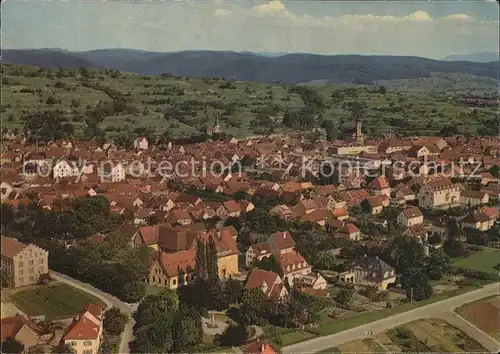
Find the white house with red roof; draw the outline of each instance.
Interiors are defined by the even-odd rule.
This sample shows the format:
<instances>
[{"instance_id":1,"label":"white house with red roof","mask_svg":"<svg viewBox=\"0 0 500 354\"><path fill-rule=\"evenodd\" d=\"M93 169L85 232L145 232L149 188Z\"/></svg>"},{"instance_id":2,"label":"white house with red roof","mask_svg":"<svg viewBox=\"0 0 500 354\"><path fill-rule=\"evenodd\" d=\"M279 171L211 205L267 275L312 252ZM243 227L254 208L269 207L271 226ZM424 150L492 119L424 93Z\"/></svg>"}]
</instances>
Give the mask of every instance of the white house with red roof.
<instances>
[{"instance_id":1,"label":"white house with red roof","mask_svg":"<svg viewBox=\"0 0 500 354\"><path fill-rule=\"evenodd\" d=\"M293 285L294 278L298 275L307 275L312 272L312 268L303 257L295 248L295 242L288 231L274 233L270 236L267 242L271 247L271 249L282 269L284 276L290 285Z\"/></svg>"},{"instance_id":2,"label":"white house with red roof","mask_svg":"<svg viewBox=\"0 0 500 354\"><path fill-rule=\"evenodd\" d=\"M282 300L286 297L288 293L284 284L280 276L274 272L262 270L257 268L251 271L245 286L245 289L249 290L252 289L257 288L261 289L265 296L271 300L276 301Z\"/></svg>"},{"instance_id":3,"label":"white house with red roof","mask_svg":"<svg viewBox=\"0 0 500 354\"><path fill-rule=\"evenodd\" d=\"M389 197L390 197L390 187L389 182L386 176L380 176L376 178L368 185L369 189L373 190L376 196L377 195L385 195Z\"/></svg>"},{"instance_id":4,"label":"white house with red roof","mask_svg":"<svg viewBox=\"0 0 500 354\"><path fill-rule=\"evenodd\" d=\"M70 326L68 327L61 340L65 344L70 346L75 350L76 354L98 354L100 343L102 338L103 330L102 326L103 310L101 307L90 303L81 313L76 316Z\"/></svg>"}]
</instances>

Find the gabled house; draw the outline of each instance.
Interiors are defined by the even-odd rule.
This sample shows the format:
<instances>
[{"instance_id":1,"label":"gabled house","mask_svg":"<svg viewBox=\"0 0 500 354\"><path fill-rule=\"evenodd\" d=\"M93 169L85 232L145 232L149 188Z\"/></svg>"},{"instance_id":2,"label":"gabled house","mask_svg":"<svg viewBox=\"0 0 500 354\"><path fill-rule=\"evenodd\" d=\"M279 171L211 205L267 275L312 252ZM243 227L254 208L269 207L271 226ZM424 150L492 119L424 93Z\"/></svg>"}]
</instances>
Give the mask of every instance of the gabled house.
<instances>
[{"instance_id":1,"label":"gabled house","mask_svg":"<svg viewBox=\"0 0 500 354\"><path fill-rule=\"evenodd\" d=\"M249 267L253 266L255 263L263 259L264 258L270 257L272 254L271 246L267 243L257 243L259 244L254 244L250 245L250 246L246 252L246 266Z\"/></svg>"},{"instance_id":2,"label":"gabled house","mask_svg":"<svg viewBox=\"0 0 500 354\"><path fill-rule=\"evenodd\" d=\"M365 210L372 215L375 215L381 213L384 207L384 204L387 205L388 198L384 195L379 195L375 196L372 196L365 199L361 204L364 209Z\"/></svg>"},{"instance_id":3,"label":"gabled house","mask_svg":"<svg viewBox=\"0 0 500 354\"><path fill-rule=\"evenodd\" d=\"M230 217L238 218L241 214L241 204L234 201L235 200L230 200L222 203L227 212L227 216Z\"/></svg>"},{"instance_id":4,"label":"gabled house","mask_svg":"<svg viewBox=\"0 0 500 354\"><path fill-rule=\"evenodd\" d=\"M294 278L299 275L306 275L311 273L312 267L308 264L304 258L295 248L295 242L288 231L278 232L274 233L268 238L267 242L271 247L271 251L278 261L282 269L285 278L291 286L292 285Z\"/></svg>"},{"instance_id":5,"label":"gabled house","mask_svg":"<svg viewBox=\"0 0 500 354\"><path fill-rule=\"evenodd\" d=\"M5 317L1 319L1 343L4 343L7 338L10 337L21 343L26 351L35 346L39 344L39 340L43 333L43 330L38 325L21 315L18 312L15 316L9 317Z\"/></svg>"},{"instance_id":6,"label":"gabled house","mask_svg":"<svg viewBox=\"0 0 500 354\"><path fill-rule=\"evenodd\" d=\"M159 252L156 253L150 267L148 276L146 281L151 284L167 287L173 289L183 285L188 284L194 280L194 275L197 239L199 239L207 245L211 237L214 240L217 251L217 262L219 277L223 279L239 273L238 266L238 251L235 240L234 229L226 228L212 230L208 232L195 230L185 226L172 226L168 224L159 225L158 248Z\"/></svg>"},{"instance_id":7,"label":"gabled house","mask_svg":"<svg viewBox=\"0 0 500 354\"><path fill-rule=\"evenodd\" d=\"M481 211L474 211L466 216L462 221L462 227L474 229L480 231L486 231L493 227L495 220L483 212Z\"/></svg>"},{"instance_id":8,"label":"gabled house","mask_svg":"<svg viewBox=\"0 0 500 354\"><path fill-rule=\"evenodd\" d=\"M368 186L369 189L373 190L374 194L377 195L385 195L389 198L391 190L389 183L389 182L386 176L382 176L375 178Z\"/></svg>"},{"instance_id":9,"label":"gabled house","mask_svg":"<svg viewBox=\"0 0 500 354\"><path fill-rule=\"evenodd\" d=\"M424 219L423 215L419 208L416 207L413 207L405 209L398 214L397 220L398 224L404 227L408 227L420 224L422 224Z\"/></svg>"},{"instance_id":10,"label":"gabled house","mask_svg":"<svg viewBox=\"0 0 500 354\"><path fill-rule=\"evenodd\" d=\"M285 299L288 293L284 284L280 276L276 273L255 268L251 272L245 285L245 289L249 290L257 288L261 290L268 299L275 301L281 301Z\"/></svg>"},{"instance_id":11,"label":"gabled house","mask_svg":"<svg viewBox=\"0 0 500 354\"><path fill-rule=\"evenodd\" d=\"M89 304L81 313L76 316L62 337L61 342L72 347L76 354L98 354L103 332L102 320L103 318L103 309L97 305Z\"/></svg>"},{"instance_id":12,"label":"gabled house","mask_svg":"<svg viewBox=\"0 0 500 354\"><path fill-rule=\"evenodd\" d=\"M55 164L52 169L52 174L54 179L59 179L61 178L74 176L78 175L78 168L73 166L68 162L66 160L62 159L55 163Z\"/></svg>"},{"instance_id":13,"label":"gabled house","mask_svg":"<svg viewBox=\"0 0 500 354\"><path fill-rule=\"evenodd\" d=\"M486 192L482 191L478 191L462 190L460 196L460 200L461 204L471 206L479 205L488 203L489 199L489 195Z\"/></svg>"},{"instance_id":14,"label":"gabled house","mask_svg":"<svg viewBox=\"0 0 500 354\"><path fill-rule=\"evenodd\" d=\"M170 210L168 217L167 215L167 220L168 222L173 224L188 225L192 223L192 219L188 210L186 209L173 209L175 210Z\"/></svg>"},{"instance_id":15,"label":"gabled house","mask_svg":"<svg viewBox=\"0 0 500 354\"><path fill-rule=\"evenodd\" d=\"M291 209L285 204L281 204L276 206L269 211L270 215L276 216L284 220L291 220L293 217L293 213Z\"/></svg>"},{"instance_id":16,"label":"gabled house","mask_svg":"<svg viewBox=\"0 0 500 354\"><path fill-rule=\"evenodd\" d=\"M352 241L359 241L361 238L361 233L358 227L357 228L354 224L347 222L342 222L342 227L338 228L337 233L339 237L343 237L348 239Z\"/></svg>"},{"instance_id":17,"label":"gabled house","mask_svg":"<svg viewBox=\"0 0 500 354\"><path fill-rule=\"evenodd\" d=\"M12 281L14 287L18 287L36 284L39 282L41 276L45 276L49 273L48 264L48 252L34 244L25 244L20 242L16 239L1 235L1 267Z\"/></svg>"},{"instance_id":18,"label":"gabled house","mask_svg":"<svg viewBox=\"0 0 500 354\"><path fill-rule=\"evenodd\" d=\"M153 226L144 226L139 228L133 237L132 243L133 247L138 247L141 245L146 245L158 251L158 244L159 228L158 224Z\"/></svg>"},{"instance_id":19,"label":"gabled house","mask_svg":"<svg viewBox=\"0 0 500 354\"><path fill-rule=\"evenodd\" d=\"M375 286L380 290L386 290L388 285L394 283L396 279L395 269L377 257L372 257L365 255L356 258L354 262L350 266L348 271L339 274L339 280L346 282L349 282L357 284L365 284Z\"/></svg>"},{"instance_id":20,"label":"gabled house","mask_svg":"<svg viewBox=\"0 0 500 354\"><path fill-rule=\"evenodd\" d=\"M427 208L448 207L457 204L460 200L460 188L452 183L448 178L440 177L424 184L419 191L419 206L422 207Z\"/></svg>"}]
</instances>

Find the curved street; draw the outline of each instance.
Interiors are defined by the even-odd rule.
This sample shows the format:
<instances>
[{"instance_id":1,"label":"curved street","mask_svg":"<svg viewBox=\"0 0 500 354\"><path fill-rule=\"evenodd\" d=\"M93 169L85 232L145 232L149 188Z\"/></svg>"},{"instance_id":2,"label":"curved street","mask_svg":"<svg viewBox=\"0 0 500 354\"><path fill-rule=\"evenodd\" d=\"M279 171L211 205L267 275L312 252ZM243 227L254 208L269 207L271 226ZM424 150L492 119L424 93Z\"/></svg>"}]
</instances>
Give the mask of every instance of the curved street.
<instances>
[{"instance_id":1,"label":"curved street","mask_svg":"<svg viewBox=\"0 0 500 354\"><path fill-rule=\"evenodd\" d=\"M365 333L370 332L374 335L388 330L392 328L418 319L427 318L442 318L462 330L470 336L475 339L490 352L497 352L500 348L500 343L496 340L473 325L458 315L453 315L455 309L465 304L479 300L483 298L500 294L500 283L494 283L473 291L398 314L363 325L330 335L316 338L288 346L283 348L283 354L294 353L314 353L334 347L344 343L367 337Z\"/></svg>"},{"instance_id":2,"label":"curved street","mask_svg":"<svg viewBox=\"0 0 500 354\"><path fill-rule=\"evenodd\" d=\"M66 275L50 270L51 277L56 280L67 283L74 287L87 292L101 299L109 307L117 307L128 316L128 321L121 336L121 340L119 349L119 353L130 353L128 344L133 340L133 327L135 322L132 317L132 313L135 311L134 306L131 305L122 301L116 297L100 290L91 285L72 278Z\"/></svg>"}]
</instances>

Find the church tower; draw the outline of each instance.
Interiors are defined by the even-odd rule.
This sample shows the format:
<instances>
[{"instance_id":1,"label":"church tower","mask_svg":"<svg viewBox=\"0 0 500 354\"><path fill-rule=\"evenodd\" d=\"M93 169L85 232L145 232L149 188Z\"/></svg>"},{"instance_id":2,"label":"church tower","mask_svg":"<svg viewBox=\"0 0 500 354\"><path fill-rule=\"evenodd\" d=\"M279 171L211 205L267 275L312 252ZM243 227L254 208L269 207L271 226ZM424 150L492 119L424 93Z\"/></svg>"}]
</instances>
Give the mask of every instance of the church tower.
<instances>
[{"instance_id":1,"label":"church tower","mask_svg":"<svg viewBox=\"0 0 500 354\"><path fill-rule=\"evenodd\" d=\"M359 118L357 119L356 119L355 138L357 144L362 145L364 145L364 135L362 131L362 124Z\"/></svg>"}]
</instances>

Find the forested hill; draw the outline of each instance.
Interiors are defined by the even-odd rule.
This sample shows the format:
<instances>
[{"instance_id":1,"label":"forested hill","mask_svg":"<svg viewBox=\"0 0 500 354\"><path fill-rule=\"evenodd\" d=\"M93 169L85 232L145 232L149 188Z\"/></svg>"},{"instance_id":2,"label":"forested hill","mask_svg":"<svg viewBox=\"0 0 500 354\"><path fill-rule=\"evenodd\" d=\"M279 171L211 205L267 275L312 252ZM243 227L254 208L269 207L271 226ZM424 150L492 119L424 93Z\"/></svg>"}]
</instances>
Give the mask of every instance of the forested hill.
<instances>
[{"instance_id":1,"label":"forested hill","mask_svg":"<svg viewBox=\"0 0 500 354\"><path fill-rule=\"evenodd\" d=\"M278 82L287 83L301 83L316 80L325 80L331 83L371 84L375 81L382 80L405 79L430 77L434 72L476 75L497 79L499 75L498 62L485 63L442 61L417 57L342 55L330 56L307 54L289 54L276 57L272 57L249 53L206 51L190 51L171 53L163 53L121 49L98 50L83 52L72 52L60 50L41 49L39 50L2 50L2 60L7 63L31 65L46 67L61 67L71 69L82 67L116 69L123 71L141 74L158 75L164 73L187 77L223 77L243 81L270 83Z\"/></svg>"}]
</instances>

